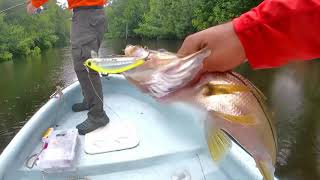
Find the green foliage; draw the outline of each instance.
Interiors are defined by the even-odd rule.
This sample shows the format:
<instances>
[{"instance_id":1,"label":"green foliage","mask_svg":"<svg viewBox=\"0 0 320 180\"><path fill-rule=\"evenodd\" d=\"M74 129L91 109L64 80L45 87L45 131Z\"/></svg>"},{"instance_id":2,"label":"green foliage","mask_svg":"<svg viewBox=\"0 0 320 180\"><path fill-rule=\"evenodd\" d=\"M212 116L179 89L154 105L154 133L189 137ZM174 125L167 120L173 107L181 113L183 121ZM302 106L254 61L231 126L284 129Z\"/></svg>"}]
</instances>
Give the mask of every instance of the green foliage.
<instances>
[{"instance_id":1,"label":"green foliage","mask_svg":"<svg viewBox=\"0 0 320 180\"><path fill-rule=\"evenodd\" d=\"M24 7L22 7L8 11L8 12L0 14L0 34L1 32L0 41L0 61L9 60L13 58L13 56L30 55L37 55L41 53L41 49L45 49L61 45L65 45L69 39L70 15L68 12L64 11L53 2L50 2L48 9L43 14L28 16ZM15 4L7 2L9 1L0 0L0 9L4 9Z\"/></svg>"},{"instance_id":2,"label":"green foliage","mask_svg":"<svg viewBox=\"0 0 320 180\"><path fill-rule=\"evenodd\" d=\"M164 39L181 39L194 32L218 24L228 21L257 5L262 0L112 0L110 6L106 7L107 21L107 37L134 37ZM54 1L49 1L50 3L47 10L42 14L38 15L28 16L24 7L20 7L0 15L0 61L5 60L10 60L13 56L22 55L33 55L38 54L44 49L66 44L69 41L70 13L62 10L56 5ZM0 10L19 3L16 1L0 0Z\"/></svg>"},{"instance_id":3,"label":"green foliage","mask_svg":"<svg viewBox=\"0 0 320 180\"><path fill-rule=\"evenodd\" d=\"M192 19L192 12L194 7L197 3L197 0L163 0L159 1L155 0L117 0L112 2L112 5L107 8L108 30L107 37L125 37L127 32L128 37L136 37L159 38L182 38L187 34L194 31L191 21Z\"/></svg>"},{"instance_id":4,"label":"green foliage","mask_svg":"<svg viewBox=\"0 0 320 180\"><path fill-rule=\"evenodd\" d=\"M209 0L200 0L199 3L199 7L198 5L195 9L195 17L192 21L193 26L198 30L202 30L214 25L220 24L229 21L247 11L253 7L257 6L262 0L213 0L215 1Z\"/></svg>"},{"instance_id":5,"label":"green foliage","mask_svg":"<svg viewBox=\"0 0 320 180\"><path fill-rule=\"evenodd\" d=\"M171 39L176 38L180 39L196 31L204 29L214 25L222 23L230 20L249 10L251 8L259 4L263 0L139 0L112 0L112 5L107 8L108 28L107 37L125 37L127 24L128 34L129 37L137 37L163 39Z\"/></svg>"},{"instance_id":6,"label":"green foliage","mask_svg":"<svg viewBox=\"0 0 320 180\"><path fill-rule=\"evenodd\" d=\"M112 6L108 6L106 9L107 19L107 37L125 37L126 35L126 30L127 32L127 36L130 37L135 37L138 35L134 33L134 28L135 30L138 26L139 22L141 22L143 18L145 12L147 12L148 6L148 1L150 0L113 0Z\"/></svg>"},{"instance_id":7,"label":"green foliage","mask_svg":"<svg viewBox=\"0 0 320 180\"><path fill-rule=\"evenodd\" d=\"M173 3L172 2L171 0L164 0L160 1L156 0L150 0L150 11L145 14L143 22L139 24L139 28L135 30L136 33L144 36L150 38L157 38L155 37L164 38L169 37L174 35L174 26L172 20L172 18L169 13L171 7L169 6Z\"/></svg>"},{"instance_id":8,"label":"green foliage","mask_svg":"<svg viewBox=\"0 0 320 180\"><path fill-rule=\"evenodd\" d=\"M191 22L193 16L192 15L193 8L197 1L189 0L178 0L174 1L170 0L164 0L160 1L156 0L150 0L150 10L146 14L142 23L139 24L139 28L135 30L136 33L149 38L182 38L187 34L193 31L193 28Z\"/></svg>"},{"instance_id":9,"label":"green foliage","mask_svg":"<svg viewBox=\"0 0 320 180\"><path fill-rule=\"evenodd\" d=\"M13 55L9 52L7 51L3 51L0 53L1 59L2 61L6 61L11 60Z\"/></svg>"}]
</instances>

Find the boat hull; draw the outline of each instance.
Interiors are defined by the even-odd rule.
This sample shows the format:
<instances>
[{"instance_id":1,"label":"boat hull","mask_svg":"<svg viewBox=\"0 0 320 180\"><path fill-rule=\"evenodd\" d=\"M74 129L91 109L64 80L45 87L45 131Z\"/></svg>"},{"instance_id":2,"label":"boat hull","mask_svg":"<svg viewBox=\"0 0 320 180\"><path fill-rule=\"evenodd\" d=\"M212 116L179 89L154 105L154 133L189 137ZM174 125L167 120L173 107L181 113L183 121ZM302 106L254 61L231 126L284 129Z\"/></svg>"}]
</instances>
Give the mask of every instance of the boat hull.
<instances>
[{"instance_id":1,"label":"boat hull","mask_svg":"<svg viewBox=\"0 0 320 180\"><path fill-rule=\"evenodd\" d=\"M129 121L135 125L140 141L139 145L133 148L120 151L91 155L84 152L84 137L80 135L80 144L78 148L78 158L75 170L61 173L47 173L41 170L36 166L32 169L25 168L26 157L38 152L41 148L41 140L42 134L47 128L52 127L56 129L71 129L86 118L86 112L75 113L71 111L71 104L83 101L78 81L63 90L64 95L61 99L55 98L51 99L39 109L13 139L0 156L0 180L8 180L67 179L116 180L143 180L141 179L154 180L177 179L181 180L196 179L216 179L223 180L236 179L240 180L255 179L262 179L253 159L234 142L231 149L224 159L217 163L211 160L205 140L202 124L203 117L202 113L191 107L180 103L169 104L160 104L139 91L131 85L121 75L114 75L102 80L104 95L104 107L111 121Z\"/></svg>"}]
</instances>

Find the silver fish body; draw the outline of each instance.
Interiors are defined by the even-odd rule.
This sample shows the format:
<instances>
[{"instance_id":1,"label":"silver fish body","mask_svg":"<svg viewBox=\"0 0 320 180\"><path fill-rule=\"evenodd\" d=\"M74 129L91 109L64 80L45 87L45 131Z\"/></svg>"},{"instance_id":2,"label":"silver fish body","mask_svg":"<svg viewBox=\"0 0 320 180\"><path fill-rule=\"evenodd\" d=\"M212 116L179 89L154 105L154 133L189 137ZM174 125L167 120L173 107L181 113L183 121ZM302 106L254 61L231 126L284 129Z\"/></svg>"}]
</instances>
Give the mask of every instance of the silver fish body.
<instances>
[{"instance_id":1,"label":"silver fish body","mask_svg":"<svg viewBox=\"0 0 320 180\"><path fill-rule=\"evenodd\" d=\"M257 165L265 179L273 179L274 170L274 166L276 162L277 148L277 137L273 121L265 105L265 98L257 88L247 80L237 73L231 72L227 72L225 73L209 73L202 76L201 79L194 87L186 89L178 95L180 99L203 109L208 113L207 126L207 136L209 142L214 140L215 132L222 130L223 133L226 133L233 137L255 160ZM216 151L215 149L211 149L212 156L214 157ZM221 157L215 157L218 159Z\"/></svg>"},{"instance_id":2,"label":"silver fish body","mask_svg":"<svg viewBox=\"0 0 320 180\"><path fill-rule=\"evenodd\" d=\"M265 96L251 82L235 72L215 73L209 73L203 74L197 83L190 85L201 69L203 60L211 53L207 48L200 51L183 58L178 57L172 53L166 53L154 51L149 51L148 54L149 60L144 64L134 69L124 73L125 77L144 92L159 100L176 101L181 101L192 105L203 110L207 113L206 126L206 131L208 146L211 154L214 160L219 161L229 149L231 145L229 136L232 136L255 160L258 168L265 179L270 180L274 178L274 166L276 161L277 147L277 138L273 121L268 113L265 103ZM137 58L138 54L149 50L136 46L132 46L125 50L127 56L133 55Z\"/></svg>"}]
</instances>

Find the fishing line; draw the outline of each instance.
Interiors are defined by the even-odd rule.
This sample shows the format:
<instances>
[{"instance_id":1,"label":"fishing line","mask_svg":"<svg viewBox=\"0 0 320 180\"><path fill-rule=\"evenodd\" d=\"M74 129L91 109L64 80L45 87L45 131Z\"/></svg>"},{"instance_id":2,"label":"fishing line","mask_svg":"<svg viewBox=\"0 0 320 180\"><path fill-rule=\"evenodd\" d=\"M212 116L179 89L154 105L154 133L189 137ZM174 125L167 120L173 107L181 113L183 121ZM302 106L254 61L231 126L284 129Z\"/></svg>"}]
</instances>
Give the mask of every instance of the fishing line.
<instances>
[{"instance_id":1,"label":"fishing line","mask_svg":"<svg viewBox=\"0 0 320 180\"><path fill-rule=\"evenodd\" d=\"M24 3L21 3L14 5L2 10L0 10L0 14L8 11L15 8L28 4L26 2L22 2ZM35 10L34 14L39 14L44 10L43 6L41 6Z\"/></svg>"},{"instance_id":2,"label":"fishing line","mask_svg":"<svg viewBox=\"0 0 320 180\"><path fill-rule=\"evenodd\" d=\"M3 13L10 10L15 8L26 4L26 2L25 2L12 6L0 11L0 13Z\"/></svg>"},{"instance_id":3,"label":"fishing line","mask_svg":"<svg viewBox=\"0 0 320 180\"><path fill-rule=\"evenodd\" d=\"M88 78L90 82L92 87L95 94L99 99L102 103L103 105L103 100L102 99L97 92L94 86L92 80L91 82L90 72L88 68L86 67L87 72L88 74ZM120 116L107 105L106 106L107 108L118 117L119 120L121 120Z\"/></svg>"},{"instance_id":4,"label":"fishing line","mask_svg":"<svg viewBox=\"0 0 320 180\"><path fill-rule=\"evenodd\" d=\"M201 169L203 176L204 180L206 180L206 178L203 167L201 160L198 153L196 155L198 159Z\"/></svg>"}]
</instances>

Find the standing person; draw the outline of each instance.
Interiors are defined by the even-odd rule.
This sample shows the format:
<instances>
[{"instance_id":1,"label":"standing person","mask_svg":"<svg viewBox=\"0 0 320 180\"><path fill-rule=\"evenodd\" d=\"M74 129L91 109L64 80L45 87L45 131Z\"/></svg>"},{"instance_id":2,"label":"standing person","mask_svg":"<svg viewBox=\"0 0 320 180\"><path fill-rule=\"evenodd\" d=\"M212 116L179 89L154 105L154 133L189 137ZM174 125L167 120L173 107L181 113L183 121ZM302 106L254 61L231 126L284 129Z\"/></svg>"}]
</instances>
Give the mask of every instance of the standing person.
<instances>
[{"instance_id":1,"label":"standing person","mask_svg":"<svg viewBox=\"0 0 320 180\"><path fill-rule=\"evenodd\" d=\"M230 22L220 25L215 26L188 36L185 40L178 53L181 56L185 56L205 47L210 48L212 53L204 62L203 72L224 71L230 70L238 66L247 60L251 67L256 68L271 68L280 66L288 63L292 61L297 61L308 60L320 57L320 0L265 0L258 6Z\"/></svg>"},{"instance_id":2,"label":"standing person","mask_svg":"<svg viewBox=\"0 0 320 180\"><path fill-rule=\"evenodd\" d=\"M74 112L89 110L88 115L86 120L76 126L81 136L109 123L109 119L103 108L103 99L102 86L99 73L89 70L88 72L83 64L85 60L91 58L91 51L98 52L100 45L102 41L105 29L105 15L103 7L107 0L68 0L68 7L73 10L71 33L71 37L72 53L74 68L81 86L82 92L84 98L83 102L75 104L71 107ZM32 15L39 7L49 0L27 0L27 12Z\"/></svg>"}]
</instances>

